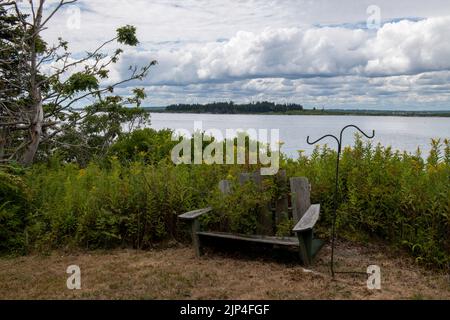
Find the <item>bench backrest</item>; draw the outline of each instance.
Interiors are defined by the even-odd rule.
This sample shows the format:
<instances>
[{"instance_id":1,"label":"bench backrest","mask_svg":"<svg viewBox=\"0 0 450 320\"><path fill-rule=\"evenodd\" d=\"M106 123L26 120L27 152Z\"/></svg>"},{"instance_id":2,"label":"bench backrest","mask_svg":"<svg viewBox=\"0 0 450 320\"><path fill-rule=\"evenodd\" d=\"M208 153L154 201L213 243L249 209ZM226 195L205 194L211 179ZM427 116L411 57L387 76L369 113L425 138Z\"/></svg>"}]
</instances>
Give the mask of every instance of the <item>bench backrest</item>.
<instances>
[{"instance_id":1,"label":"bench backrest","mask_svg":"<svg viewBox=\"0 0 450 320\"><path fill-rule=\"evenodd\" d=\"M275 226L273 222L270 205L266 208L263 208L262 213L258 218L259 230L256 231L260 234L265 234L270 233L276 230L276 226L281 221L289 217L289 202L291 205L292 217L296 225L304 215L311 205L310 196L310 184L307 178L303 177L294 177L289 180L289 185L288 185L286 171L283 170L278 173L277 178L279 185L286 185L286 193L276 200L275 207L275 220L274 218ZM242 173L239 177L239 183L242 185L249 181L251 181L257 186L261 188L263 179L259 172L254 173ZM228 180L223 180L219 182L219 188L223 194L229 194L232 190L231 182ZM287 191L290 187L290 193Z\"/></svg>"},{"instance_id":2,"label":"bench backrest","mask_svg":"<svg viewBox=\"0 0 450 320\"><path fill-rule=\"evenodd\" d=\"M310 184L307 178L303 177L295 177L290 179L290 185L292 204L292 209L294 221L296 224L302 218L311 205L310 196Z\"/></svg>"}]
</instances>

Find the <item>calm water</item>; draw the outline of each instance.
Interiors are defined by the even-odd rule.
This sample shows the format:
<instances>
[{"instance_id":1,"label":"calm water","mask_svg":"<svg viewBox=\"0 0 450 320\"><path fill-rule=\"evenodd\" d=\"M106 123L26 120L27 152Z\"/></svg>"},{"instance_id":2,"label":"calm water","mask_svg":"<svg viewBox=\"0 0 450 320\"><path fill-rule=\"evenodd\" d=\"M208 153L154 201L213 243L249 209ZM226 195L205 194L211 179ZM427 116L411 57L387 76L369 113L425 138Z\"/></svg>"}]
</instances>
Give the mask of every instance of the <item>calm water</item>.
<instances>
[{"instance_id":1,"label":"calm water","mask_svg":"<svg viewBox=\"0 0 450 320\"><path fill-rule=\"evenodd\" d=\"M308 155L314 148L305 143L309 134L313 140L323 135L331 133L337 135L343 127L349 124L354 124L369 133L376 129L375 143L379 142L386 146L390 145L395 149L415 152L419 146L428 155L431 138L450 138L450 118L425 118L397 117L353 116L308 116L264 115L228 115L151 113L152 128L157 129L186 129L192 132L194 128L194 121L203 121L203 130L214 129L220 129L225 136L225 129L280 129L280 140L285 143L282 148L283 152L292 157L297 157L297 150L305 150ZM353 143L354 130L350 129L345 136L345 144L349 145ZM334 148L336 144L331 140L326 140L328 144Z\"/></svg>"}]
</instances>

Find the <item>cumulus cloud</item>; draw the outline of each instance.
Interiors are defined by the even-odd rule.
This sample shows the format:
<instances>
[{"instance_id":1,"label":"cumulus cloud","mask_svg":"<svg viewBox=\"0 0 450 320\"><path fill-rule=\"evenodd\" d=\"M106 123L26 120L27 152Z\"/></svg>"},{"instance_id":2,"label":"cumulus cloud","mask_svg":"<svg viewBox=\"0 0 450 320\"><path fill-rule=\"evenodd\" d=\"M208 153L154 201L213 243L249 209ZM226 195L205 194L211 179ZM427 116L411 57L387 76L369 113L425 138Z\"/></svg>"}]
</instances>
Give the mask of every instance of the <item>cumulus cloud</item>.
<instances>
[{"instance_id":1,"label":"cumulus cloud","mask_svg":"<svg viewBox=\"0 0 450 320\"><path fill-rule=\"evenodd\" d=\"M56 15L52 27L47 30L47 36L54 39L58 36L63 36L72 43L75 49L85 50L87 46L94 45L102 38L112 34L118 26L126 24L137 25L140 39L145 43L161 44L163 42L192 41L212 41L222 38L230 38L242 30L258 33L268 27L277 28L319 24L336 24L365 22L368 16L366 9L374 4L380 7L382 20L387 21L401 17L430 17L450 15L450 8L448 0L379 0L375 1L371 0L270 0L166 0L79 0L75 5L81 9L81 29L67 29L67 14Z\"/></svg>"},{"instance_id":2,"label":"cumulus cloud","mask_svg":"<svg viewBox=\"0 0 450 320\"><path fill-rule=\"evenodd\" d=\"M450 65L450 59L448 59L450 51L450 17L442 17L440 18L432 18L416 22L408 21L404 20L397 23L386 24L377 33L376 37L372 40L367 42L365 49L369 58L365 70L368 74L383 75L411 73L416 73L436 70L449 69Z\"/></svg>"},{"instance_id":3,"label":"cumulus cloud","mask_svg":"<svg viewBox=\"0 0 450 320\"><path fill-rule=\"evenodd\" d=\"M450 66L450 17L424 19L420 21L403 21L386 24L376 32L368 30L333 27L286 28L274 29L270 28L258 33L240 31L233 37L227 41L192 44L173 50L162 50L157 52L137 51L128 54L122 62L121 70L126 71L128 64L140 64L151 57L159 60L159 65L148 79L148 84L159 84L182 85L205 82L223 82L242 79L283 77L287 78L330 77L354 75L369 77L373 76L382 77L400 75L410 75L433 71L448 70Z\"/></svg>"},{"instance_id":4,"label":"cumulus cloud","mask_svg":"<svg viewBox=\"0 0 450 320\"><path fill-rule=\"evenodd\" d=\"M82 11L81 29L67 32L64 15L57 17L46 35L49 40L61 34L71 42L73 52L89 50L114 35L115 27L126 24L137 25L141 46L137 49L127 51L112 71L110 81L117 81L127 76L130 65L143 65L156 58L159 63L144 82L132 84L147 87L151 104L162 105L178 102L205 102L213 100L227 100L246 101L263 99L304 103L313 106L406 108L412 106L436 109L449 108L450 32L450 6L447 0L402 0L398 1L378 0L384 24L377 30L369 30L365 27L366 9L374 1L294 0L274 0L269 2L261 0L195 0L177 1L173 0L95 1L80 0L79 5ZM422 17L411 19L403 19L398 17ZM126 93L127 88L121 88L120 92Z\"/></svg>"},{"instance_id":5,"label":"cumulus cloud","mask_svg":"<svg viewBox=\"0 0 450 320\"><path fill-rule=\"evenodd\" d=\"M160 106L175 103L204 103L212 101L227 101L246 102L268 100L283 103L301 103L310 108L356 108L371 109L375 108L392 109L421 109L426 108L434 110L448 110L450 99L450 71L433 72L417 75L369 78L358 76L295 79L273 78L258 78L247 80L239 80L222 83L202 83L179 86L163 85L152 85L145 87L150 96L149 103L155 106ZM429 82L428 78L441 78L440 82L435 81ZM126 93L128 88L122 88L119 93Z\"/></svg>"}]
</instances>

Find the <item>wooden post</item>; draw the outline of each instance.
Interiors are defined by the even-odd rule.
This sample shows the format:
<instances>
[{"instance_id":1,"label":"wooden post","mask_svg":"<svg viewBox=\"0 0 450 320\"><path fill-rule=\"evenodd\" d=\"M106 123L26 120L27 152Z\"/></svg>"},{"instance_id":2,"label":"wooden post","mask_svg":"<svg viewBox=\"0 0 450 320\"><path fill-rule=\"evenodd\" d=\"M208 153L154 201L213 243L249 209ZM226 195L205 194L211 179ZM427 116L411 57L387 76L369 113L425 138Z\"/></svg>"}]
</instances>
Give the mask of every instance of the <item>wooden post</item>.
<instances>
[{"instance_id":1,"label":"wooden post","mask_svg":"<svg viewBox=\"0 0 450 320\"><path fill-rule=\"evenodd\" d=\"M309 208L311 206L310 195L310 186L309 182L307 178L300 178L296 177L290 179L291 194L293 215L294 223L297 224Z\"/></svg>"},{"instance_id":2,"label":"wooden post","mask_svg":"<svg viewBox=\"0 0 450 320\"><path fill-rule=\"evenodd\" d=\"M192 240L196 256L199 257L201 256L201 248L200 239L197 233L200 231L200 224L198 220L199 219L195 219L191 221L191 228Z\"/></svg>"},{"instance_id":3,"label":"wooden post","mask_svg":"<svg viewBox=\"0 0 450 320\"><path fill-rule=\"evenodd\" d=\"M300 257L305 266L310 266L312 263L312 251L313 231L311 230L301 232L297 233L297 234L299 241L299 249Z\"/></svg>"},{"instance_id":4,"label":"wooden post","mask_svg":"<svg viewBox=\"0 0 450 320\"><path fill-rule=\"evenodd\" d=\"M211 207L207 207L209 208L205 208L188 212L185 213L178 216L180 219L188 221L190 225L191 231L191 235L194 249L197 256L200 256L202 252L201 251L201 244L200 239L198 233L200 230L200 222L199 218L204 215L212 211L214 209Z\"/></svg>"}]
</instances>

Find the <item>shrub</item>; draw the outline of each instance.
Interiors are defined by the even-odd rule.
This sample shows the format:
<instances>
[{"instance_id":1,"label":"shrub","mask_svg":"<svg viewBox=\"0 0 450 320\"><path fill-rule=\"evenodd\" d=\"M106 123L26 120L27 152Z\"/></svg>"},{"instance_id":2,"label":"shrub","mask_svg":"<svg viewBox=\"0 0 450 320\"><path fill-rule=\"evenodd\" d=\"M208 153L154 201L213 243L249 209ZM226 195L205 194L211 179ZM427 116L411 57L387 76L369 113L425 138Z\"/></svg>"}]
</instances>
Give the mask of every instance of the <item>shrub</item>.
<instances>
[{"instance_id":1,"label":"shrub","mask_svg":"<svg viewBox=\"0 0 450 320\"><path fill-rule=\"evenodd\" d=\"M374 147L369 143L365 144L357 137L354 148L345 148L342 155L339 186L338 230L341 235L349 237L365 235L383 238L387 243L400 247L405 247L421 262L444 267L450 262L450 182L449 141L433 141L430 155L426 161L421 157L420 150L415 154L402 153L380 145ZM312 195L314 202L322 203L322 226L329 226L332 219L334 176L336 153L327 148L316 149L310 158L301 156L296 160L288 160L286 164L289 176L307 176L312 183Z\"/></svg>"},{"instance_id":2,"label":"shrub","mask_svg":"<svg viewBox=\"0 0 450 320\"><path fill-rule=\"evenodd\" d=\"M107 248L119 246L149 247L163 240L177 236L177 215L205 204L209 190L213 188L220 172L219 167L203 167L201 173L198 168L185 166L175 166L169 163L162 162L155 166L139 162L133 162L128 165L121 164L117 158L112 158L107 166L101 167L93 162L84 170L75 165L62 165L56 168L49 168L44 165L36 165L27 175L32 195L35 212L29 226L30 236L37 248L51 248L65 245L89 248Z\"/></svg>"},{"instance_id":3,"label":"shrub","mask_svg":"<svg viewBox=\"0 0 450 320\"><path fill-rule=\"evenodd\" d=\"M140 160L147 162L145 163L155 164L164 159L170 159L171 151L178 142L172 142L172 136L173 132L168 129L159 131L149 128L138 130L123 135L114 143L110 149L111 154L126 162Z\"/></svg>"},{"instance_id":4,"label":"shrub","mask_svg":"<svg viewBox=\"0 0 450 320\"><path fill-rule=\"evenodd\" d=\"M262 192L251 185L240 186L234 182L234 192L227 196L219 195L217 184L221 179L237 177L239 173L255 171L257 166L187 165L174 166L168 159L169 150L157 145L166 143L170 133L145 130L121 139L115 146L116 157L110 157L108 161L92 162L86 167L54 161L44 164L38 164L24 172L0 171L0 250L15 251L29 249L42 250L66 246L86 248L108 248L120 246L147 248L166 240L180 237L181 231L177 218L178 214L210 205L214 206L220 214L210 216L205 222L219 230L251 234L259 231L257 213L277 198L283 188L274 183L275 179L268 179ZM354 147L343 149L339 187L338 230L340 235L351 238L377 237L394 246L405 248L421 263L443 267L450 263L450 141L433 141L429 157L425 161L419 151L415 154L402 153L380 145L373 146L357 138ZM336 152L324 146L316 148L310 157L301 155L296 159L282 159L282 168L286 170L288 177L307 176L312 184L312 201L323 205L319 229L329 234L332 216ZM279 235L288 235L293 222L287 219L277 230ZM130 160L136 147L143 155Z\"/></svg>"},{"instance_id":5,"label":"shrub","mask_svg":"<svg viewBox=\"0 0 450 320\"><path fill-rule=\"evenodd\" d=\"M268 207L272 198L272 194L270 189L266 188L262 190L253 183L248 182L243 185L239 185L236 181L233 182L231 192L225 195L216 187L212 193L209 203L215 209L213 214L205 216L203 223L209 227L221 231L226 231L243 234L255 234L260 233L263 226L257 218L267 213L264 209Z\"/></svg>"},{"instance_id":6,"label":"shrub","mask_svg":"<svg viewBox=\"0 0 450 320\"><path fill-rule=\"evenodd\" d=\"M15 172L8 169L1 169L0 172L0 251L18 253L23 252L27 239L25 231L25 227L27 220L27 216L29 208L29 199L27 195L27 187L20 176Z\"/></svg>"}]
</instances>

